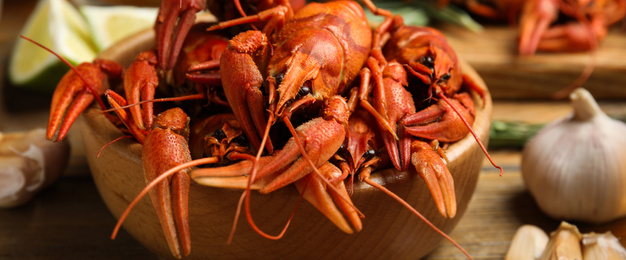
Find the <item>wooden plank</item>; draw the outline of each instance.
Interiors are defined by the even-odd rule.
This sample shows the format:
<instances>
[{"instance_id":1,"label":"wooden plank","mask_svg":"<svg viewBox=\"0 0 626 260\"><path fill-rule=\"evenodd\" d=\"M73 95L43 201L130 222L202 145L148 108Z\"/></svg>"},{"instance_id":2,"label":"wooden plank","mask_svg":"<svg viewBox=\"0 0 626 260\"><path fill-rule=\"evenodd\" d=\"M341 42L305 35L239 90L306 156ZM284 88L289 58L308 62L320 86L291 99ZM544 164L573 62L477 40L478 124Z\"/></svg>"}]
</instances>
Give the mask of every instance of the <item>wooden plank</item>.
<instances>
[{"instance_id":1,"label":"wooden plank","mask_svg":"<svg viewBox=\"0 0 626 260\"><path fill-rule=\"evenodd\" d=\"M516 51L517 45L517 33L515 28L506 26L487 26L483 32L477 33L451 26L445 26L441 28L458 55L472 65L483 78L490 89L494 99L550 99L553 93L564 88L576 80L587 65L595 59L595 68L591 76L583 86L589 90L597 99L626 99L626 35L619 31L612 31L601 44L595 56L589 52L571 53L541 53L531 56L519 56Z\"/></svg>"},{"instance_id":2,"label":"wooden plank","mask_svg":"<svg viewBox=\"0 0 626 260\"><path fill-rule=\"evenodd\" d=\"M23 206L12 209L0 210L0 259L148 259L157 258L126 232L122 230L115 240L111 240L110 236L116 221L103 203L90 176L72 177L65 176L56 184L37 195L35 199ZM69 167L80 167L75 164ZM87 168L82 170L88 172Z\"/></svg>"}]
</instances>

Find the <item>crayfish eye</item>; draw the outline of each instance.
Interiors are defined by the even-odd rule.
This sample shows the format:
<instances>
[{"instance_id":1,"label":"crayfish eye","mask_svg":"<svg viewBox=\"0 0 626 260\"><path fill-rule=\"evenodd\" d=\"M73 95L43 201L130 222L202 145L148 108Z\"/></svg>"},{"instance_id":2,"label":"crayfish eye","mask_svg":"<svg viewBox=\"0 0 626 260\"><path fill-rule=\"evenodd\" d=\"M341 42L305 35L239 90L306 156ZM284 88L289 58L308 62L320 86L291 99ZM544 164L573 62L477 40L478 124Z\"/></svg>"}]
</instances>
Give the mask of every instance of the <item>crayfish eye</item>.
<instances>
[{"instance_id":1,"label":"crayfish eye","mask_svg":"<svg viewBox=\"0 0 626 260\"><path fill-rule=\"evenodd\" d=\"M226 135L224 131L221 128L217 130L211 135L215 138L219 141L220 141L225 138L226 138Z\"/></svg>"},{"instance_id":2,"label":"crayfish eye","mask_svg":"<svg viewBox=\"0 0 626 260\"><path fill-rule=\"evenodd\" d=\"M311 93L311 88L306 84L299 89L299 90L296 96L297 99L307 95L310 93Z\"/></svg>"},{"instance_id":3,"label":"crayfish eye","mask_svg":"<svg viewBox=\"0 0 626 260\"><path fill-rule=\"evenodd\" d=\"M247 145L248 143L248 139L242 134L239 135L232 140L232 142L236 143L240 145Z\"/></svg>"},{"instance_id":4,"label":"crayfish eye","mask_svg":"<svg viewBox=\"0 0 626 260\"><path fill-rule=\"evenodd\" d=\"M281 86L279 85L281 84L283 80L285 75L283 74L278 74L278 75L274 77L276 81L277 86Z\"/></svg>"},{"instance_id":5,"label":"crayfish eye","mask_svg":"<svg viewBox=\"0 0 626 260\"><path fill-rule=\"evenodd\" d=\"M434 59L432 56L428 55L424 56L423 56L419 59L419 63L423 64L425 66L431 70L434 70Z\"/></svg>"},{"instance_id":6,"label":"crayfish eye","mask_svg":"<svg viewBox=\"0 0 626 260\"><path fill-rule=\"evenodd\" d=\"M367 158L368 159L374 157L376 153L376 151L372 149L368 149L365 153L363 157Z\"/></svg>"},{"instance_id":7,"label":"crayfish eye","mask_svg":"<svg viewBox=\"0 0 626 260\"><path fill-rule=\"evenodd\" d=\"M441 80L444 81L448 81L451 77L451 76L450 72L447 73L441 76Z\"/></svg>"}]
</instances>

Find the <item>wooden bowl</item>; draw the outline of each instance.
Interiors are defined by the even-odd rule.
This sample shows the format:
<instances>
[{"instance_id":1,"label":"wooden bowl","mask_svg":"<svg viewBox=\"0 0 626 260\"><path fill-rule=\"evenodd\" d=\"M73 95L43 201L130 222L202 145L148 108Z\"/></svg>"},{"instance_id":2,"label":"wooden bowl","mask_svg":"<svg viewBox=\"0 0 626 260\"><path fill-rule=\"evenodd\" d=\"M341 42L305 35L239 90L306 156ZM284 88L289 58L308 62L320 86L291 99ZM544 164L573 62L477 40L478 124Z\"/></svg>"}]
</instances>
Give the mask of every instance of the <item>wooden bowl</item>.
<instances>
[{"instance_id":1,"label":"wooden bowl","mask_svg":"<svg viewBox=\"0 0 626 260\"><path fill-rule=\"evenodd\" d=\"M240 259L244 258L323 259L371 259L375 258L398 259L419 259L435 249L443 238L432 230L405 208L382 192L364 183L358 183L352 198L356 206L364 213L363 230L358 233L350 235L343 233L306 201L301 203L284 237L277 241L265 239L252 230L244 217L240 217L233 242L227 245L227 240L242 190L211 188L192 183L189 200L192 247L189 259ZM110 211L117 219L145 185L141 165L141 145L129 139L116 142L105 148L100 157L95 156L104 145L122 135L102 114L86 112L82 132L88 160L96 186ZM484 156L473 137L469 136L449 146L446 152L450 162L449 168L454 178L458 211L454 219L446 219L439 214L430 193L423 180L415 174L386 170L372 175L373 179L406 200L444 232L450 233L464 213L475 189ZM297 203L299 195L295 187L291 185L265 196L253 191L251 202L251 210L255 223L270 234L278 234ZM150 199L146 197L132 211L123 225L124 229L150 250L162 258L172 258ZM121 42L99 56L115 60L128 65L140 51L153 46L154 32L148 31ZM475 96L477 112L474 129L485 145L487 144L492 107L491 98L488 92L483 100ZM484 87L484 81L465 63L463 69Z\"/></svg>"}]
</instances>

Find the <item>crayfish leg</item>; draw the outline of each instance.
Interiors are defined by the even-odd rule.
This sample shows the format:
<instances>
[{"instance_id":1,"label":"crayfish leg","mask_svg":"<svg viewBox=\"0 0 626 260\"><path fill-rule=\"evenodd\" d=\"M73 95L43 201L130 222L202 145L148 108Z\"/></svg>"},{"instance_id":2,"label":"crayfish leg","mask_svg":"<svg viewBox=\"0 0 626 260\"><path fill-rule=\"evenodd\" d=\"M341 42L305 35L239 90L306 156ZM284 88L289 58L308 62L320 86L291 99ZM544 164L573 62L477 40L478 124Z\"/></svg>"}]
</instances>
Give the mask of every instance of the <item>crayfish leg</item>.
<instances>
[{"instance_id":1,"label":"crayfish leg","mask_svg":"<svg viewBox=\"0 0 626 260\"><path fill-rule=\"evenodd\" d=\"M411 162L419 176L425 180L428 187L440 213L442 216L452 218L456 215L456 199L453 178L443 161L439 156L435 149L430 145L424 142L415 139L412 144L412 149Z\"/></svg>"},{"instance_id":2,"label":"crayfish leg","mask_svg":"<svg viewBox=\"0 0 626 260\"><path fill-rule=\"evenodd\" d=\"M349 198L347 190L342 180L337 180L331 183L337 189L328 189L326 184L318 174L311 173L295 182L295 186L305 199L311 203L340 229L346 233L351 234L355 231L357 232L362 229L362 223L358 213L355 208L351 200L344 198ZM318 169L324 178L331 180L341 176L341 170L332 164L327 162ZM352 225L352 228L348 222L349 220Z\"/></svg>"}]
</instances>

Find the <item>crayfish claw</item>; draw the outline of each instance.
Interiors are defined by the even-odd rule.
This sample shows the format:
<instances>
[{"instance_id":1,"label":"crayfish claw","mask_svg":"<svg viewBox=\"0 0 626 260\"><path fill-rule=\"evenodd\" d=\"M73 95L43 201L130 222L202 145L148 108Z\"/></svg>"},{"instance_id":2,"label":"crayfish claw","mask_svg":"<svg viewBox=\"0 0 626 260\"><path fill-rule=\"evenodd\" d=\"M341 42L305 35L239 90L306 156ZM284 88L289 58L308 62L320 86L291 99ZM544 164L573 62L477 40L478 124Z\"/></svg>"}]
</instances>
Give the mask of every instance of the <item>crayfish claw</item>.
<instances>
[{"instance_id":1,"label":"crayfish claw","mask_svg":"<svg viewBox=\"0 0 626 260\"><path fill-rule=\"evenodd\" d=\"M604 38L607 33L607 29L600 25L601 26L589 26L577 23L567 23L569 24L554 26L546 31L543 36L537 47L538 50L553 52L562 51L585 51L595 49L598 44L597 40Z\"/></svg>"},{"instance_id":2,"label":"crayfish claw","mask_svg":"<svg viewBox=\"0 0 626 260\"><path fill-rule=\"evenodd\" d=\"M152 130L147 136L143 146L142 156L144 175L146 183L150 183L171 168L191 161L191 156L188 147L188 116L179 108L173 108L158 115ZM189 254L191 246L190 241L190 231L188 217L188 199L190 182L189 167L176 172L169 178L158 183L155 189L150 191L150 197L164 232L170 250L175 257L180 258Z\"/></svg>"},{"instance_id":3,"label":"crayfish claw","mask_svg":"<svg viewBox=\"0 0 626 260\"><path fill-rule=\"evenodd\" d=\"M95 59L93 63L86 62L76 66L75 70L71 70L65 74L57 86L54 92L51 104L50 115L46 135L47 140L59 141L63 140L67 134L71 126L82 112L97 98L108 88L108 79L119 78L123 70L122 66L112 61L99 59Z\"/></svg>"},{"instance_id":4,"label":"crayfish claw","mask_svg":"<svg viewBox=\"0 0 626 260\"><path fill-rule=\"evenodd\" d=\"M266 122L264 103L264 97L261 89L263 81L263 76L260 70L256 66L252 57L264 53L268 50L269 42L267 38L258 31L247 31L236 36L229 41L228 47L222 54L220 60L220 73L224 90L224 94L243 130L253 147L258 150L264 149L261 145L262 134L269 123ZM273 153L273 146L271 140L268 139L265 148L269 153Z\"/></svg>"},{"instance_id":5,"label":"crayfish claw","mask_svg":"<svg viewBox=\"0 0 626 260\"><path fill-rule=\"evenodd\" d=\"M160 67L167 71L171 70L174 66L177 60L185 38L195 21L196 13L206 8L206 0L179 0L175 1L169 0L162 0L154 27L157 35L157 47L159 63Z\"/></svg>"},{"instance_id":6,"label":"crayfish claw","mask_svg":"<svg viewBox=\"0 0 626 260\"><path fill-rule=\"evenodd\" d=\"M82 112L90 105L94 98L92 94L81 92L74 96L73 93L65 93L64 97L60 98L58 104L53 101L46 134L47 139L53 141L62 141L66 136L71 126ZM57 135L55 139L55 134Z\"/></svg>"},{"instance_id":7,"label":"crayfish claw","mask_svg":"<svg viewBox=\"0 0 626 260\"><path fill-rule=\"evenodd\" d=\"M556 20L559 11L558 2L556 1L547 1L534 0L530 1L526 1L523 7L520 19L520 37L518 50L521 55L531 55L535 53L537 49L542 36L546 31L552 22Z\"/></svg>"},{"instance_id":8,"label":"crayfish claw","mask_svg":"<svg viewBox=\"0 0 626 260\"><path fill-rule=\"evenodd\" d=\"M469 133L469 129L464 125L463 120L467 121L469 125L473 125L475 110L473 102L467 93L461 93L455 95L446 102L446 99L440 98L438 102L414 114L406 116L401 122L406 132L413 136L433 140L437 140L443 142L452 142L457 141L464 137ZM454 112L456 107L459 113Z\"/></svg>"},{"instance_id":9,"label":"crayfish claw","mask_svg":"<svg viewBox=\"0 0 626 260\"><path fill-rule=\"evenodd\" d=\"M411 162L415 168L419 176L425 180L438 209L442 216L452 218L456 215L456 202L454 184L452 176L441 158L432 146L422 141L416 140L412 142L411 149L412 153L411 158Z\"/></svg>"},{"instance_id":10,"label":"crayfish claw","mask_svg":"<svg viewBox=\"0 0 626 260\"><path fill-rule=\"evenodd\" d=\"M351 234L355 231L357 232L362 229L362 223L358 212L350 199L346 188L344 184L343 180L339 179L332 181L342 175L342 171L334 165L327 162L318 169L323 176L321 176L313 172L295 182L295 186L305 199L313 205L340 229L346 233ZM331 184L335 186L335 189L329 189L326 183L321 179L322 177L331 180ZM348 220L353 225L348 224Z\"/></svg>"},{"instance_id":11,"label":"crayfish claw","mask_svg":"<svg viewBox=\"0 0 626 260\"><path fill-rule=\"evenodd\" d=\"M157 60L156 54L153 50L149 50L143 52L136 56L136 59L126 71L124 75L124 87L127 100L127 103L134 104L144 100L149 100L154 98L155 92L159 82L155 67ZM153 102L149 102L141 105L141 107L138 105L131 106L129 109L133 118L139 129L144 129L152 127L153 117Z\"/></svg>"}]
</instances>

